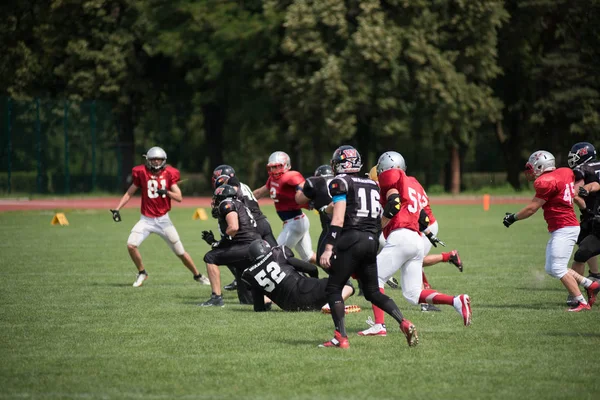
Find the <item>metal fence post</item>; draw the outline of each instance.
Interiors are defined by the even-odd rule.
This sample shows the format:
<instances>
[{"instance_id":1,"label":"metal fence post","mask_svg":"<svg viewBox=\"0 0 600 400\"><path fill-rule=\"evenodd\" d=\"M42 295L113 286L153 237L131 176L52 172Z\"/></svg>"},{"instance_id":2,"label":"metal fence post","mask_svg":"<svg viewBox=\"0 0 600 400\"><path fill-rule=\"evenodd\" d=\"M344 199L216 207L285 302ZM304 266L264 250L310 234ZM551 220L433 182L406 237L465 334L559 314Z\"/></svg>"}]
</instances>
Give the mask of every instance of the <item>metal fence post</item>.
<instances>
[{"instance_id":1,"label":"metal fence post","mask_svg":"<svg viewBox=\"0 0 600 400\"><path fill-rule=\"evenodd\" d=\"M11 191L11 176L12 170L11 172L12 166L11 158L12 152L12 143L11 132L12 128L11 121L12 103L12 99L9 97L7 100L7 105L6 109L7 115L7 158L8 162L7 169L7 191L10 195Z\"/></svg>"},{"instance_id":2,"label":"metal fence post","mask_svg":"<svg viewBox=\"0 0 600 400\"><path fill-rule=\"evenodd\" d=\"M65 166L64 164L65 170L65 194L69 194L70 190L69 162L69 157L68 134L68 119L69 101L65 98L64 107L64 115L63 119L64 123L64 136Z\"/></svg>"},{"instance_id":3,"label":"metal fence post","mask_svg":"<svg viewBox=\"0 0 600 400\"><path fill-rule=\"evenodd\" d=\"M97 179L96 172L96 100L91 101L90 114L90 127L92 150L92 188L91 186L92 193L96 188Z\"/></svg>"},{"instance_id":4,"label":"metal fence post","mask_svg":"<svg viewBox=\"0 0 600 400\"><path fill-rule=\"evenodd\" d=\"M36 188L38 193L42 193L42 153L41 132L40 109L40 99L36 97L35 101L36 105L36 123L35 127L36 133L37 167Z\"/></svg>"}]
</instances>

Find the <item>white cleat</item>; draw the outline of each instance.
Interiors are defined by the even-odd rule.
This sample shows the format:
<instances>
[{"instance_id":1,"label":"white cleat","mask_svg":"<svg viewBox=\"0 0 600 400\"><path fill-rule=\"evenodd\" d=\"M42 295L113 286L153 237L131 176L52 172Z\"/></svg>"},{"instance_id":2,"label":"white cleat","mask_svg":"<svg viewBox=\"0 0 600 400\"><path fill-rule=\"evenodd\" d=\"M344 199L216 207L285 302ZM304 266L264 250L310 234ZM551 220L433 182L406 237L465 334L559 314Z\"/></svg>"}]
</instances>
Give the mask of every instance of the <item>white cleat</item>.
<instances>
[{"instance_id":1,"label":"white cleat","mask_svg":"<svg viewBox=\"0 0 600 400\"><path fill-rule=\"evenodd\" d=\"M198 278L194 278L195 281L202 285L209 285L210 287L210 281L206 276L202 276L202 275Z\"/></svg>"},{"instance_id":2,"label":"white cleat","mask_svg":"<svg viewBox=\"0 0 600 400\"><path fill-rule=\"evenodd\" d=\"M148 275L145 273L138 273L136 277L136 279L132 286L134 287L138 287L142 286L143 282L148 278Z\"/></svg>"},{"instance_id":3,"label":"white cleat","mask_svg":"<svg viewBox=\"0 0 600 400\"><path fill-rule=\"evenodd\" d=\"M463 321L465 326L471 326L472 313L469 295L463 294L454 298L458 300L458 304L455 303L454 307L457 312L463 317Z\"/></svg>"},{"instance_id":4,"label":"white cleat","mask_svg":"<svg viewBox=\"0 0 600 400\"><path fill-rule=\"evenodd\" d=\"M359 336L386 336L387 332L386 328L384 324L376 324L370 317L366 320L366 323L371 327L365 330L361 331L357 332Z\"/></svg>"}]
</instances>

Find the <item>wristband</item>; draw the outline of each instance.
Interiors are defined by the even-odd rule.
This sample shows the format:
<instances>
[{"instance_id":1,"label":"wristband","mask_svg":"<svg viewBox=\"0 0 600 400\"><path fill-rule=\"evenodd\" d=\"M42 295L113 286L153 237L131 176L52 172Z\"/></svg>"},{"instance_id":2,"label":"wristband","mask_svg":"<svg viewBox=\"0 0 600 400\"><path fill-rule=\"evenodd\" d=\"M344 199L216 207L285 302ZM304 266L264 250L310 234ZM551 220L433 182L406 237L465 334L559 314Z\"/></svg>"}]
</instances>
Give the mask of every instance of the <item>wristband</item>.
<instances>
[{"instance_id":1,"label":"wristband","mask_svg":"<svg viewBox=\"0 0 600 400\"><path fill-rule=\"evenodd\" d=\"M330 244L334 246L342 231L342 227L331 225L330 226L325 240L325 244Z\"/></svg>"}]
</instances>

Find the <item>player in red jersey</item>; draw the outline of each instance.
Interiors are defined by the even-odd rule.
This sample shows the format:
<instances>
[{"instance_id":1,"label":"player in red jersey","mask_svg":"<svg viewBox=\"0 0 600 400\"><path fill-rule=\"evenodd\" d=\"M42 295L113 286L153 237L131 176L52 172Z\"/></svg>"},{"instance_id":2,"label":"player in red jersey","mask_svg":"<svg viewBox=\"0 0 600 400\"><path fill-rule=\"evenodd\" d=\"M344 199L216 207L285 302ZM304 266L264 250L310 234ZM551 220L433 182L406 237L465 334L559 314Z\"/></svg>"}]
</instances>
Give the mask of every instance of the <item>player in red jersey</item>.
<instances>
[{"instance_id":1,"label":"player in red jersey","mask_svg":"<svg viewBox=\"0 0 600 400\"><path fill-rule=\"evenodd\" d=\"M283 228L277 239L278 245L284 245L297 251L300 259L315 264L316 256L312 249L312 244L309 232L310 224L308 219L302 210L306 205L302 206L298 205L295 200L296 193L300 190L299 185L303 184L305 179L299 172L291 170L290 158L285 152L277 151L270 155L267 166L269 177L265 185L253 191L254 195L257 199L269 196L273 199L277 214L283 222Z\"/></svg>"},{"instance_id":2,"label":"player in red jersey","mask_svg":"<svg viewBox=\"0 0 600 400\"><path fill-rule=\"evenodd\" d=\"M533 153L526 164L526 175L528 179L534 181L535 195L529 204L516 213L506 213L502 223L508 228L517 221L528 218L542 208L544 216L551 236L546 248L546 257L545 270L547 274L560 280L570 294L578 302L576 306L567 310L577 312L590 309L595 301L596 295L600 289L600 284L582 276L567 266L580 231L579 222L574 212L573 205L573 200L575 196L574 183L575 177L573 171L568 168L556 168L554 156L549 152L541 150ZM588 300L583 297L577 285L581 285L587 290Z\"/></svg>"},{"instance_id":3,"label":"player in red jersey","mask_svg":"<svg viewBox=\"0 0 600 400\"><path fill-rule=\"evenodd\" d=\"M424 245L419 226L419 218L421 211L427 204L427 198L422 187L415 178L407 176L404 171L405 166L403 157L398 152L386 152L381 155L378 161L377 169L380 189L380 203L384 208L382 223L384 236L386 240L385 245L377 257L377 265L380 291L383 293L384 284L396 271L401 270L401 286L404 297L413 305L425 303L452 305L463 318L464 325L468 327L471 323L471 309L469 296L465 294L454 296L441 293L431 289L423 289L422 270L424 254ZM363 336L386 336L386 330L384 320L384 312L373 304L373 309L375 320L373 325L368 329L358 333Z\"/></svg>"},{"instance_id":4,"label":"player in red jersey","mask_svg":"<svg viewBox=\"0 0 600 400\"><path fill-rule=\"evenodd\" d=\"M170 219L168 213L171 208L171 199L182 202L182 195L177 183L180 179L180 174L178 170L166 164L167 154L161 147L153 147L143 156L147 159L145 165L135 166L132 171L133 182L121 199L117 207L111 211L115 222L121 222L120 209L127 204L133 194L140 188L142 189L141 217L132 230L127 242L128 252L138 271L133 287L140 287L148 277L144 267L138 247L151 233L155 233L162 237L176 255L181 259L183 263L194 275L194 279L200 283L210 285L210 281L199 273L192 259L184 249L176 229Z\"/></svg>"}]
</instances>

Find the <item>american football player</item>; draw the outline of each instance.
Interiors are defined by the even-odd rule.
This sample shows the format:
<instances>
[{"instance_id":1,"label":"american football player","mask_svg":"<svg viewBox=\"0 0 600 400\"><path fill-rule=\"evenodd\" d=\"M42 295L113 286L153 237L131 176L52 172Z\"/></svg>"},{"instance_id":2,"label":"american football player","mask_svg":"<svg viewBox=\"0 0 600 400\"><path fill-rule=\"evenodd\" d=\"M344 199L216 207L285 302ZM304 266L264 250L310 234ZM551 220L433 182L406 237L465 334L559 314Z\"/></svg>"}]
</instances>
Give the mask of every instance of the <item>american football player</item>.
<instances>
[{"instance_id":1,"label":"american football player","mask_svg":"<svg viewBox=\"0 0 600 400\"><path fill-rule=\"evenodd\" d=\"M600 289L600 284L582 276L572 269L568 269L568 263L580 231L579 223L573 209L574 187L575 176L572 170L568 168L555 168L555 157L549 151L539 150L531 154L526 165L526 175L528 179L534 182L535 195L529 204L515 213L507 213L503 219L503 223L507 228L516 222L530 217L542 207L551 237L547 245L545 269L546 273L555 278L559 279L577 303L574 307L567 309L567 311L578 312L590 309L596 299L596 295ZM587 301L582 295L578 285L585 287L588 297Z\"/></svg>"},{"instance_id":2,"label":"american football player","mask_svg":"<svg viewBox=\"0 0 600 400\"><path fill-rule=\"evenodd\" d=\"M140 219L133 228L127 241L128 252L138 271L133 287L140 287L148 277L141 255L138 249L141 244L150 234L154 233L162 237L172 250L192 273L198 283L209 285L208 279L199 273L190 255L185 251L179 235L168 214L171 208L171 199L182 202L182 195L177 183L180 179L180 174L178 170L166 164L167 158L166 152L161 147L151 147L145 155L146 161L143 165L135 166L132 171L133 182L121 199L116 208L111 210L114 222L121 222L120 209L126 205L134 193L140 188L142 189L141 200L141 215Z\"/></svg>"}]
</instances>

